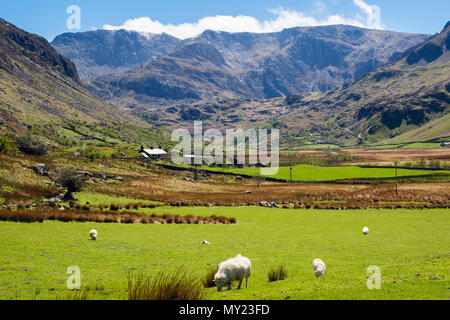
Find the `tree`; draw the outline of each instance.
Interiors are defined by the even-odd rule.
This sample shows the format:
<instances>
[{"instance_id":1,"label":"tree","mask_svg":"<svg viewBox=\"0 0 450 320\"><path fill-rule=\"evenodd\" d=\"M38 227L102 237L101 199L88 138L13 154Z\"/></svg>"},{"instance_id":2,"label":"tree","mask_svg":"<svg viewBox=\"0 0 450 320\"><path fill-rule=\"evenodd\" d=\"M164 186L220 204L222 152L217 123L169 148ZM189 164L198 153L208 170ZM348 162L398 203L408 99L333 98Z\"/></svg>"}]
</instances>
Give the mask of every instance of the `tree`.
<instances>
[{"instance_id":1,"label":"tree","mask_svg":"<svg viewBox=\"0 0 450 320\"><path fill-rule=\"evenodd\" d=\"M75 200L72 193L81 191L84 185L86 178L77 172L77 169L70 167L66 168L63 168L56 170L56 177L55 181L67 189L67 191L63 198L64 201Z\"/></svg>"}]
</instances>

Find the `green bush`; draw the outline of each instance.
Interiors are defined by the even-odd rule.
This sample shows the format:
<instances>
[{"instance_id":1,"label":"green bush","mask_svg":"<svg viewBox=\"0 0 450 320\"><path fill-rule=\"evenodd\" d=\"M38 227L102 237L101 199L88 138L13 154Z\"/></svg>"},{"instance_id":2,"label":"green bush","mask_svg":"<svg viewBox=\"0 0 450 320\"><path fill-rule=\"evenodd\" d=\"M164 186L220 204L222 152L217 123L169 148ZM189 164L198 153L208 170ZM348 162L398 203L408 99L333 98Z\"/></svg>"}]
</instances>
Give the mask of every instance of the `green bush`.
<instances>
[{"instance_id":1,"label":"green bush","mask_svg":"<svg viewBox=\"0 0 450 320\"><path fill-rule=\"evenodd\" d=\"M44 155L48 153L48 144L41 141L37 136L25 135L17 138L17 142L19 149L20 150L25 153L32 155Z\"/></svg>"}]
</instances>

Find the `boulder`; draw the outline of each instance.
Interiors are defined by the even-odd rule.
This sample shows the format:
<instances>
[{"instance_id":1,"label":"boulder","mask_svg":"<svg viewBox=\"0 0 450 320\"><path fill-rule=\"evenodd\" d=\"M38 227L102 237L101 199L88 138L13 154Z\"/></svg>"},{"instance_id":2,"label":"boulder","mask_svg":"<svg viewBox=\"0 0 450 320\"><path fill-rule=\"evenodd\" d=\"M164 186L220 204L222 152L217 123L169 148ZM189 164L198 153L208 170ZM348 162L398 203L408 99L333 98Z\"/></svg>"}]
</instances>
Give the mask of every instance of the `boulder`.
<instances>
[{"instance_id":1,"label":"boulder","mask_svg":"<svg viewBox=\"0 0 450 320\"><path fill-rule=\"evenodd\" d=\"M41 175L48 176L50 171L50 167L45 164L37 164L37 165L33 167L34 172L37 174Z\"/></svg>"}]
</instances>

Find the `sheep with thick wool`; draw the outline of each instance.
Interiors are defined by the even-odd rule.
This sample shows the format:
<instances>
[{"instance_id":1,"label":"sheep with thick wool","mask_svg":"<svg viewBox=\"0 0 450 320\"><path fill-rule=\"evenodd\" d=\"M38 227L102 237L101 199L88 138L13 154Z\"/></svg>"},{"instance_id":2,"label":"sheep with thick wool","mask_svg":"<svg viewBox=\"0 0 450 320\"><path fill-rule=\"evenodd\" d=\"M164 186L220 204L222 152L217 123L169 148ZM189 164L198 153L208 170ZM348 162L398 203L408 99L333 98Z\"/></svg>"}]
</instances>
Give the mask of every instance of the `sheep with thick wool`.
<instances>
[{"instance_id":1,"label":"sheep with thick wool","mask_svg":"<svg viewBox=\"0 0 450 320\"><path fill-rule=\"evenodd\" d=\"M239 255L234 258L229 259L221 263L220 264L217 273L215 274L214 281L217 287L218 291L221 291L222 287L227 286L230 291L231 289L231 285L233 281L239 281L238 289L240 289L244 278L246 279L246 288L248 288L248 279L251 274L251 263L249 259L245 257Z\"/></svg>"},{"instance_id":2,"label":"sheep with thick wool","mask_svg":"<svg viewBox=\"0 0 450 320\"><path fill-rule=\"evenodd\" d=\"M97 230L94 229L90 231L89 234L92 240L96 240L98 234Z\"/></svg>"},{"instance_id":3,"label":"sheep with thick wool","mask_svg":"<svg viewBox=\"0 0 450 320\"><path fill-rule=\"evenodd\" d=\"M325 272L326 267L325 266L324 262L320 259L315 259L313 262L313 270L315 274L316 277L322 277Z\"/></svg>"}]
</instances>

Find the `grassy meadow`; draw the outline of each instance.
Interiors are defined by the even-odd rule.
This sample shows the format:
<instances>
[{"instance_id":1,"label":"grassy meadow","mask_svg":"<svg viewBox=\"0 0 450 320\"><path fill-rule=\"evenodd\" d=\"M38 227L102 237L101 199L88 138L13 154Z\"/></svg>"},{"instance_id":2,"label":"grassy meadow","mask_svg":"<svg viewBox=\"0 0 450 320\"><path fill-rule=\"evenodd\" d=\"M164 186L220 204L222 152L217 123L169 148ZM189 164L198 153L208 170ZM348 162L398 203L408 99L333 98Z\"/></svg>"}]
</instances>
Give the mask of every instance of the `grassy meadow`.
<instances>
[{"instance_id":1,"label":"grassy meadow","mask_svg":"<svg viewBox=\"0 0 450 320\"><path fill-rule=\"evenodd\" d=\"M248 289L237 290L217 292L215 288L206 289L206 299L450 299L449 265L450 261L450 218L448 209L406 210L344 210L340 211L291 209L271 209L256 207L160 207L153 209L145 209L146 213L193 215L221 215L237 218L238 225L187 225L66 223L52 221L36 224L0 222L0 299L70 299L72 293L66 288L67 266L78 265L81 269L82 288L89 299L127 299L127 273L143 271L153 274L165 269L176 270L182 265L202 278L210 267L240 253L252 260L252 273ZM366 286L366 268L374 264L381 268L381 290L369 290ZM289 273L286 281L268 282L268 270L283 264ZM311 264L315 258L322 258L327 267L324 277L315 279ZM89 240L88 231L94 228L100 232L97 241ZM371 231L367 236L363 236L361 229L367 225ZM203 238L210 241L212 245L202 245Z\"/></svg>"},{"instance_id":2,"label":"grassy meadow","mask_svg":"<svg viewBox=\"0 0 450 320\"><path fill-rule=\"evenodd\" d=\"M349 179L370 179L391 178L395 177L395 168L365 168L354 166L331 166L327 167L308 165L295 165L292 170L292 181L301 182L299 181L310 182L331 181ZM213 171L238 174L252 176L261 176L261 169L256 167L246 168L232 168L210 167L203 166L199 168ZM405 169L398 169L397 172L398 177L402 177L425 176L433 174L438 174L449 175L450 171L445 170L431 171L427 170ZM279 167L277 173L272 175L266 176L273 178L290 181L290 167Z\"/></svg>"}]
</instances>

